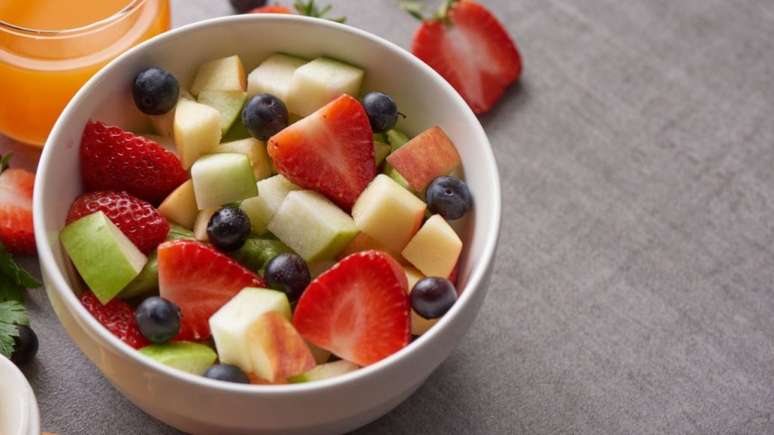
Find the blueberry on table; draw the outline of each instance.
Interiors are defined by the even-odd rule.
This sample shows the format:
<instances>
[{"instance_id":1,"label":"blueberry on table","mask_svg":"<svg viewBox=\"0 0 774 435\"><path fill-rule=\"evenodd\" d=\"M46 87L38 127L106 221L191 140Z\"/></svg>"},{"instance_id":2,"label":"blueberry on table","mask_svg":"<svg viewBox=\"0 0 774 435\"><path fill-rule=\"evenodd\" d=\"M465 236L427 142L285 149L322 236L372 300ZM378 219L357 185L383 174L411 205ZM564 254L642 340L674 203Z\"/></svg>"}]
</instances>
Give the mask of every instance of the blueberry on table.
<instances>
[{"instance_id":1,"label":"blueberry on table","mask_svg":"<svg viewBox=\"0 0 774 435\"><path fill-rule=\"evenodd\" d=\"M140 72L134 80L132 92L135 103L139 110L146 114L153 115L160 115L168 112L174 108L177 102L179 94L179 85L177 79L170 73L158 67L150 67Z\"/></svg>"},{"instance_id":2,"label":"blueberry on table","mask_svg":"<svg viewBox=\"0 0 774 435\"><path fill-rule=\"evenodd\" d=\"M365 95L363 99L363 106L367 113L372 129L375 133L382 133L394 128L397 122L399 113L395 101L388 95L378 92L372 92Z\"/></svg>"},{"instance_id":3,"label":"blueberry on table","mask_svg":"<svg viewBox=\"0 0 774 435\"><path fill-rule=\"evenodd\" d=\"M264 278L270 288L284 292L292 303L299 298L311 281L311 277L309 269L305 261L298 255L291 253L282 253L271 259L267 264L265 270Z\"/></svg>"},{"instance_id":4,"label":"blueberry on table","mask_svg":"<svg viewBox=\"0 0 774 435\"><path fill-rule=\"evenodd\" d=\"M250 219L244 211L236 207L224 207L213 214L209 221L207 228L207 232L208 240L217 248L224 251L234 251L240 249L245 243L251 231L251 226Z\"/></svg>"},{"instance_id":5,"label":"blueberry on table","mask_svg":"<svg viewBox=\"0 0 774 435\"><path fill-rule=\"evenodd\" d=\"M39 344L37 336L33 330L29 326L23 325L17 325L18 336L14 337L14 350L11 356L11 361L18 366L24 365L32 360L35 356L38 350Z\"/></svg>"},{"instance_id":6,"label":"blueberry on table","mask_svg":"<svg viewBox=\"0 0 774 435\"><path fill-rule=\"evenodd\" d=\"M413 310L422 317L426 319L434 319L442 317L453 305L457 298L457 292L454 286L448 279L436 277L428 277L422 279L417 282L410 293L411 305Z\"/></svg>"},{"instance_id":7,"label":"blueberry on table","mask_svg":"<svg viewBox=\"0 0 774 435\"><path fill-rule=\"evenodd\" d=\"M284 103L278 98L269 94L259 94L250 99L242 111L242 119L243 123L252 136L260 140L265 141L283 129L288 126L288 111Z\"/></svg>"},{"instance_id":8,"label":"blueberry on table","mask_svg":"<svg viewBox=\"0 0 774 435\"><path fill-rule=\"evenodd\" d=\"M452 220L459 219L472 208L473 201L471 193L466 183L458 178L450 176L441 176L434 179L427 188L426 195L426 199L430 212L434 214L440 214L445 220Z\"/></svg>"},{"instance_id":9,"label":"blueberry on table","mask_svg":"<svg viewBox=\"0 0 774 435\"><path fill-rule=\"evenodd\" d=\"M135 317L140 331L145 338L154 343L160 344L165 343L178 335L180 328L181 312L178 306L169 300L155 296L146 299L138 306L135 312Z\"/></svg>"},{"instance_id":10,"label":"blueberry on table","mask_svg":"<svg viewBox=\"0 0 774 435\"><path fill-rule=\"evenodd\" d=\"M239 13L245 13L259 7L265 6L268 0L229 0L234 10Z\"/></svg>"},{"instance_id":11,"label":"blueberry on table","mask_svg":"<svg viewBox=\"0 0 774 435\"><path fill-rule=\"evenodd\" d=\"M215 364L207 370L204 374L205 377L212 379L228 382L248 384L250 383L249 379L245 373L238 367L230 364Z\"/></svg>"}]
</instances>

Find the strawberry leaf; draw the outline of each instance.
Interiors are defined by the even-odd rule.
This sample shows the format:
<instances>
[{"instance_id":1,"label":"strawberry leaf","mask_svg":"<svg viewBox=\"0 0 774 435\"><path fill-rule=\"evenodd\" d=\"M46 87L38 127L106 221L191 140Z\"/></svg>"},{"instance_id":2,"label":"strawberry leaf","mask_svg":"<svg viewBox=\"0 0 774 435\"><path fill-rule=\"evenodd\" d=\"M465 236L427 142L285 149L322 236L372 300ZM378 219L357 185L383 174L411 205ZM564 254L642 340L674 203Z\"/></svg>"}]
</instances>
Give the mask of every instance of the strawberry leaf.
<instances>
[{"instance_id":1,"label":"strawberry leaf","mask_svg":"<svg viewBox=\"0 0 774 435\"><path fill-rule=\"evenodd\" d=\"M399 3L400 8L409 13L413 17L420 21L425 21L424 10L423 6L420 2L413 0L406 0Z\"/></svg>"},{"instance_id":2,"label":"strawberry leaf","mask_svg":"<svg viewBox=\"0 0 774 435\"><path fill-rule=\"evenodd\" d=\"M0 354L10 359L14 349L14 338L19 335L17 325L28 325L29 321L26 310L22 304L16 301L8 301L4 302L0 302Z\"/></svg>"},{"instance_id":3,"label":"strawberry leaf","mask_svg":"<svg viewBox=\"0 0 774 435\"><path fill-rule=\"evenodd\" d=\"M293 5L297 12L301 15L317 18L321 18L336 22L342 23L346 23L346 17L329 18L325 16L332 10L332 5L329 4L321 8L320 8L315 4L315 0L296 0Z\"/></svg>"}]
</instances>

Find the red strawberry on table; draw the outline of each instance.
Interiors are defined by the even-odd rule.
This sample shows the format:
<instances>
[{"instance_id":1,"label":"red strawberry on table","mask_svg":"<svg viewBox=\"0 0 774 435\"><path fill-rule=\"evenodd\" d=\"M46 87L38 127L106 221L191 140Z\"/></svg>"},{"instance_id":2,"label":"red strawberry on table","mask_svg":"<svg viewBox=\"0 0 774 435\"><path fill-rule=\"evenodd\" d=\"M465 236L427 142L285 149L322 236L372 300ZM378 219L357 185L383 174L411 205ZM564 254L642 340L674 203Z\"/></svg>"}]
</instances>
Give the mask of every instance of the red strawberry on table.
<instances>
[{"instance_id":1,"label":"red strawberry on table","mask_svg":"<svg viewBox=\"0 0 774 435\"><path fill-rule=\"evenodd\" d=\"M153 204L157 204L176 188L188 179L188 175L175 155L154 141L125 131L118 127L107 126L99 122L88 122L82 136L80 152L82 180L87 191L107 190L124 191Z\"/></svg>"},{"instance_id":2,"label":"red strawberry on table","mask_svg":"<svg viewBox=\"0 0 774 435\"><path fill-rule=\"evenodd\" d=\"M187 240L164 242L158 249L158 262L160 295L178 305L182 313L180 339L204 340L210 337L209 318L235 295L245 287L266 287L263 279L242 266L234 260L203 243Z\"/></svg>"},{"instance_id":3,"label":"red strawberry on table","mask_svg":"<svg viewBox=\"0 0 774 435\"><path fill-rule=\"evenodd\" d=\"M432 19L424 20L414 37L412 52L444 77L463 97L475 113L480 114L489 111L502 96L507 87L519 79L522 69L521 57L515 44L503 26L492 13L479 3L467 0L450 1Z\"/></svg>"},{"instance_id":4,"label":"red strawberry on table","mask_svg":"<svg viewBox=\"0 0 774 435\"><path fill-rule=\"evenodd\" d=\"M314 190L324 195L343 208L349 210L359 195L376 175L376 169L373 153L373 135L367 115L359 101L348 95L343 95L317 111L284 129L269 140L268 151L278 171L292 182L304 188Z\"/></svg>"},{"instance_id":5,"label":"red strawberry on table","mask_svg":"<svg viewBox=\"0 0 774 435\"><path fill-rule=\"evenodd\" d=\"M146 254L150 254L156 247L166 239L170 227L168 223L150 203L134 197L125 192L100 191L83 194L73 203L68 214L66 222L68 224L80 218L101 210L137 247L141 251Z\"/></svg>"},{"instance_id":6,"label":"red strawberry on table","mask_svg":"<svg viewBox=\"0 0 774 435\"><path fill-rule=\"evenodd\" d=\"M372 364L391 355L407 345L410 338L410 307L407 295L408 282L403 268L389 255L380 251L365 251L350 255L314 280L303 293L294 312L293 323L300 334L308 341L335 354L341 358L362 366Z\"/></svg>"},{"instance_id":7,"label":"red strawberry on table","mask_svg":"<svg viewBox=\"0 0 774 435\"><path fill-rule=\"evenodd\" d=\"M92 292L86 291L81 294L79 298L82 304L91 314L95 319L109 330L114 335L137 350L151 343L141 334L134 315L134 310L129 304L122 300L118 299L113 299L107 304L103 305Z\"/></svg>"},{"instance_id":8,"label":"red strawberry on table","mask_svg":"<svg viewBox=\"0 0 774 435\"><path fill-rule=\"evenodd\" d=\"M32 198L35 175L25 170L19 169L5 169L9 155L4 158L0 157L0 241L10 253L25 255L34 255L36 251L33 228L32 211Z\"/></svg>"}]
</instances>

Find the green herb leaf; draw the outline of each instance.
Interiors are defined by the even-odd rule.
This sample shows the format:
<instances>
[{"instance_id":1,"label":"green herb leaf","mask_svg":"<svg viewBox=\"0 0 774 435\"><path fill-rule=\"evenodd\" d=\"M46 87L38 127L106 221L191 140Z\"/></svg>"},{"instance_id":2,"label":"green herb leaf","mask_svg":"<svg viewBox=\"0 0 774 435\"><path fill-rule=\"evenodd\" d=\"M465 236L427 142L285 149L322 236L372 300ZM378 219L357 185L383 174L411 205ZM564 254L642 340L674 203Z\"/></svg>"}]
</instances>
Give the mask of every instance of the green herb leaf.
<instances>
[{"instance_id":1,"label":"green herb leaf","mask_svg":"<svg viewBox=\"0 0 774 435\"><path fill-rule=\"evenodd\" d=\"M0 283L0 302L10 301L23 302L24 298L24 293L23 288L2 278L3 279Z\"/></svg>"},{"instance_id":2,"label":"green herb leaf","mask_svg":"<svg viewBox=\"0 0 774 435\"><path fill-rule=\"evenodd\" d=\"M10 254L6 249L2 243L0 243L0 280L8 281L22 288L37 288L41 286L39 282L27 272L19 266L15 262Z\"/></svg>"},{"instance_id":3,"label":"green herb leaf","mask_svg":"<svg viewBox=\"0 0 774 435\"><path fill-rule=\"evenodd\" d=\"M0 302L0 354L10 359L14 349L14 338L19 335L17 325L28 325L29 321L26 310L22 304L16 301L8 301L4 302Z\"/></svg>"}]
</instances>

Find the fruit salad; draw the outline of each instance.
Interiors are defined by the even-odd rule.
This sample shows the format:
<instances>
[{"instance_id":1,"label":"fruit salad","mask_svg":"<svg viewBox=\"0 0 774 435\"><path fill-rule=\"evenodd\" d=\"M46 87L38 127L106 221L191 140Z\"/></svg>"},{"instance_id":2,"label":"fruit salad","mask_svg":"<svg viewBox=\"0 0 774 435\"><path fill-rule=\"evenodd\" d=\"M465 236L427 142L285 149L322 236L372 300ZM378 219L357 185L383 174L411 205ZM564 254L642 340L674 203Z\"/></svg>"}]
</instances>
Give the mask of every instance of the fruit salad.
<instances>
[{"instance_id":1,"label":"fruit salad","mask_svg":"<svg viewBox=\"0 0 774 435\"><path fill-rule=\"evenodd\" d=\"M403 114L389 94L363 91L364 69L329 58L306 59L278 52L247 74L239 55L216 59L199 66L191 86L184 89L173 74L154 66L139 72L131 85L135 106L148 120L147 132L132 132L94 120L86 123L79 148L83 194L73 202L60 235L61 244L85 285L78 298L89 313L111 333L147 357L180 370L226 382L269 384L309 382L339 376L385 359L431 328L457 301L456 277L463 242L452 224L470 212L474 200L463 178L459 152L442 128L433 125L411 138L396 127Z\"/></svg>"}]
</instances>

